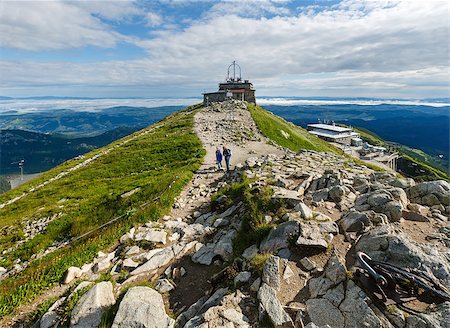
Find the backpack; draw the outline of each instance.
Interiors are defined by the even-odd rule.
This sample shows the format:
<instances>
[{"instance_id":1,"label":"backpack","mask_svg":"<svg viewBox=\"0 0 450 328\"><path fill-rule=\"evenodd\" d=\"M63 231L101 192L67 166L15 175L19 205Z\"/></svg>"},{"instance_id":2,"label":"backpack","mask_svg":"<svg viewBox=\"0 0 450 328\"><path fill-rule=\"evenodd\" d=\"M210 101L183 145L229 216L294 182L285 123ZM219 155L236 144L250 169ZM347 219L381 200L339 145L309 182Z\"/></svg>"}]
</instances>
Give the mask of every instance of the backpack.
<instances>
[{"instance_id":1,"label":"backpack","mask_svg":"<svg viewBox=\"0 0 450 328\"><path fill-rule=\"evenodd\" d=\"M231 150L227 148L224 152L224 156L228 156L227 157L231 156Z\"/></svg>"}]
</instances>

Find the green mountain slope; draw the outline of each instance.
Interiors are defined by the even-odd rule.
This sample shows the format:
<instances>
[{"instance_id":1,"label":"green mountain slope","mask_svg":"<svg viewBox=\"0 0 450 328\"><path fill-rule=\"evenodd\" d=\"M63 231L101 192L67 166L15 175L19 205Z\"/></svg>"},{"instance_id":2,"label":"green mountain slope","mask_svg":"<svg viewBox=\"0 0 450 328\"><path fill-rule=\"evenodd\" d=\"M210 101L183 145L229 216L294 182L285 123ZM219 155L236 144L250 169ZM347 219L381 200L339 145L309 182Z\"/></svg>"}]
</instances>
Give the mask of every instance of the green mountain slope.
<instances>
[{"instance_id":1,"label":"green mountain slope","mask_svg":"<svg viewBox=\"0 0 450 328\"><path fill-rule=\"evenodd\" d=\"M107 249L134 224L158 218L169 210L173 201L201 163L204 152L202 145L192 129L195 106L184 111L173 114L157 124L121 139L105 147L88 153L82 158L68 161L25 184L0 196L0 252L4 252L0 259L0 266L10 268L17 264L12 262L19 257L20 265L28 264L23 271L0 281L0 318L15 311L19 306L32 300L60 281L65 270L71 266L79 266L92 260L98 251ZM43 222L47 217L52 219L36 236L25 235L24 230L29 231L27 222ZM43 252L53 246L57 249L43 257ZM4 204L17 197L13 203Z\"/></svg>"},{"instance_id":2,"label":"green mountain slope","mask_svg":"<svg viewBox=\"0 0 450 328\"><path fill-rule=\"evenodd\" d=\"M286 121L270 112L260 107L249 103L248 107L253 119L262 133L279 145L294 151L298 151L302 149L324 152L342 153L342 151L323 140L309 133L304 129Z\"/></svg>"}]
</instances>

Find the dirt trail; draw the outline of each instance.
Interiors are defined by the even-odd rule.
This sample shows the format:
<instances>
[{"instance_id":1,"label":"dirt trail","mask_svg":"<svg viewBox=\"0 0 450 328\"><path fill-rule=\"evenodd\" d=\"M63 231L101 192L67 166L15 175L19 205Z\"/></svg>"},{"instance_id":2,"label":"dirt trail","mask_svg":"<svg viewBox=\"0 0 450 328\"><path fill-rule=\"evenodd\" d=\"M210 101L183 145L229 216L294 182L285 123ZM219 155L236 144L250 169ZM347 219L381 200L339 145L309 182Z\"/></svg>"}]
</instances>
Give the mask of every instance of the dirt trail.
<instances>
[{"instance_id":1,"label":"dirt trail","mask_svg":"<svg viewBox=\"0 0 450 328\"><path fill-rule=\"evenodd\" d=\"M214 103L198 112L195 116L194 130L200 139L206 152L203 163L200 168L195 174L191 182L185 187L180 196L182 200L191 199L191 202L185 206L173 209L170 216L175 218L180 217L185 217L192 214L194 210L199 209L206 200L202 197L192 200L189 196L189 192L193 186L204 185L208 188L214 187L225 178L225 172L216 170L216 163L215 154L216 148L225 145L232 151L232 155L230 163L231 171L237 164L242 163L249 158L269 154L282 155L286 152L281 148L278 148L268 143L268 139L263 136L259 131L249 112L246 108L246 104L242 102L231 100L231 101L218 104ZM225 166L225 160L221 163Z\"/></svg>"}]
</instances>

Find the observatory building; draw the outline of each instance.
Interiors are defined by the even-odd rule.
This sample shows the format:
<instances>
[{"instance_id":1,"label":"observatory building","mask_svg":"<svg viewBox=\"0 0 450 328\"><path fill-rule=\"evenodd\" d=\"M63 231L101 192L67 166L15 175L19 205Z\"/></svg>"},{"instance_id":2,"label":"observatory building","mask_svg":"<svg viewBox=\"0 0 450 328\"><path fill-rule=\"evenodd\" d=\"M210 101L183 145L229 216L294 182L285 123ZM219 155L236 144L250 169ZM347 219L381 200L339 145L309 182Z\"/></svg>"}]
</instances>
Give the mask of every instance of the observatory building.
<instances>
[{"instance_id":1,"label":"observatory building","mask_svg":"<svg viewBox=\"0 0 450 328\"><path fill-rule=\"evenodd\" d=\"M205 93L203 94L204 98L204 104L207 105L212 102L222 102L228 99L235 99L245 101L252 103L256 103L255 96L255 90L249 80L242 80L241 75L241 68L234 60L231 65L228 67L226 83L219 83L219 89L217 92Z\"/></svg>"}]
</instances>

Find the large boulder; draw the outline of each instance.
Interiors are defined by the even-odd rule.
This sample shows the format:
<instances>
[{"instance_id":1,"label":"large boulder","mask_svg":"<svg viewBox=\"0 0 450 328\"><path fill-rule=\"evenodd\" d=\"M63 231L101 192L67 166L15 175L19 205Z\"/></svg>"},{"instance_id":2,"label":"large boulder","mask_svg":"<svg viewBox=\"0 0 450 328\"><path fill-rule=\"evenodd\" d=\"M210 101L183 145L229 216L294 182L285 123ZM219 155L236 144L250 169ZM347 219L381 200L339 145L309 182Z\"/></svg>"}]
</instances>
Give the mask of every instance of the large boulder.
<instances>
[{"instance_id":1,"label":"large boulder","mask_svg":"<svg viewBox=\"0 0 450 328\"><path fill-rule=\"evenodd\" d=\"M269 252L273 253L280 249L289 247L289 241L297 237L299 233L299 226L298 222L294 221L289 221L283 223L272 229L266 238L261 242L260 247L260 252Z\"/></svg>"},{"instance_id":2,"label":"large boulder","mask_svg":"<svg viewBox=\"0 0 450 328\"><path fill-rule=\"evenodd\" d=\"M142 286L136 286L138 287L133 287L128 290L120 304L111 328L141 327L144 328L163 328L174 327L175 321L166 314L163 298L157 291L151 288Z\"/></svg>"},{"instance_id":3,"label":"large boulder","mask_svg":"<svg viewBox=\"0 0 450 328\"><path fill-rule=\"evenodd\" d=\"M97 283L97 284L88 291L79 299L72 312L70 322L70 327L76 327L80 328L91 327L98 327L101 321L102 314L106 309L115 304L115 301L112 284L108 281Z\"/></svg>"},{"instance_id":4,"label":"large boulder","mask_svg":"<svg viewBox=\"0 0 450 328\"><path fill-rule=\"evenodd\" d=\"M434 181L424 182L418 184L408 189L407 193L411 202L416 203L423 205L430 206L437 205L441 204L446 206L450 205L450 184L443 180Z\"/></svg>"},{"instance_id":5,"label":"large boulder","mask_svg":"<svg viewBox=\"0 0 450 328\"><path fill-rule=\"evenodd\" d=\"M361 251L368 254L373 260L385 261L401 267L407 267L417 269L422 271L428 275L432 274L437 278L445 285L450 285L450 264L448 256L439 250L435 245L429 244L419 244L410 239L408 235L390 225L385 225L374 228L360 238L355 247L356 251Z\"/></svg>"}]
</instances>

